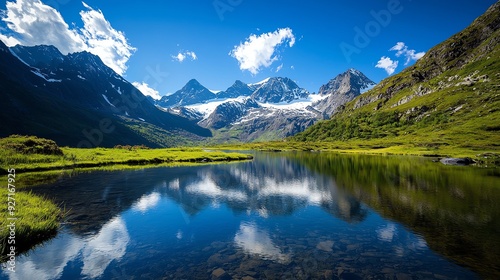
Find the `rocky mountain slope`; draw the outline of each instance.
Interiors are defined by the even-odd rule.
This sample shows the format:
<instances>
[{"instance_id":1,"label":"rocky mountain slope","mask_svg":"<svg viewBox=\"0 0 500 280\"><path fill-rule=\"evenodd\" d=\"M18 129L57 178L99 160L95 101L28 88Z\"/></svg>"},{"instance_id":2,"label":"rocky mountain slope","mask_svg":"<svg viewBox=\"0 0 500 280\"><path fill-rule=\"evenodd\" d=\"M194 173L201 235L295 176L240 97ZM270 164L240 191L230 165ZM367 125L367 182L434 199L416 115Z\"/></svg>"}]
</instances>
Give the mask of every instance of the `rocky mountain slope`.
<instances>
[{"instance_id":1,"label":"rocky mountain slope","mask_svg":"<svg viewBox=\"0 0 500 280\"><path fill-rule=\"evenodd\" d=\"M378 84L374 89L346 104L345 109L333 116L331 120L318 123L291 139L302 141L376 140L379 147L395 143L429 147L449 146L482 150L497 149L500 142L500 10L500 2L497 2L465 29L428 51L425 56L399 74L388 78Z\"/></svg>"},{"instance_id":2,"label":"rocky mountain slope","mask_svg":"<svg viewBox=\"0 0 500 280\"><path fill-rule=\"evenodd\" d=\"M352 100L356 97L374 87L375 83L366 77L364 74L357 70L353 69L350 69L344 73L339 75L320 88L318 93L322 96L328 96L327 98L323 99L312 106L330 116L336 112L346 103Z\"/></svg>"},{"instance_id":3,"label":"rocky mountain slope","mask_svg":"<svg viewBox=\"0 0 500 280\"><path fill-rule=\"evenodd\" d=\"M211 136L211 132L182 117L159 110L137 89L107 66L96 56L87 52L74 53L64 56L56 48L49 46L28 47L18 46L9 49L0 41L0 98L7 101L0 115L3 121L0 127L0 137L16 134L28 134L53 139L61 145L89 147L94 146L113 146L119 144L144 144L152 147L176 145Z\"/></svg>"},{"instance_id":4,"label":"rocky mountain slope","mask_svg":"<svg viewBox=\"0 0 500 280\"><path fill-rule=\"evenodd\" d=\"M240 141L275 140L290 136L302 131L318 121L326 118L340 107L375 84L360 72L354 69L349 70L333 79L327 84L321 87L319 94L313 94L298 86L292 79L280 77L273 77L254 84L246 84L237 80L231 87L224 91L213 93L194 80L189 81L182 89L156 103L160 108L167 104L175 104L164 109L198 122L202 126L214 130L214 142ZM193 99L191 92L208 93L203 95L199 94Z\"/></svg>"}]
</instances>

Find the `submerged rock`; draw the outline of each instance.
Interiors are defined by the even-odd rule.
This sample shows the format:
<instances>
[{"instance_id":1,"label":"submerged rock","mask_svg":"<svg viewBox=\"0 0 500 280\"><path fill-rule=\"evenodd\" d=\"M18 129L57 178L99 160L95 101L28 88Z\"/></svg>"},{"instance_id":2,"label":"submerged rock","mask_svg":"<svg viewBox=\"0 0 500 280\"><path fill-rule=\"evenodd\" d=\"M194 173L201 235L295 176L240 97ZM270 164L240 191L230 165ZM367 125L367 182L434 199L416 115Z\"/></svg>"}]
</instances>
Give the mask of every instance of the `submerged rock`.
<instances>
[{"instance_id":1,"label":"submerged rock","mask_svg":"<svg viewBox=\"0 0 500 280\"><path fill-rule=\"evenodd\" d=\"M225 270L221 268L218 268L212 272L212 280L232 279L231 278L228 273L227 275Z\"/></svg>"},{"instance_id":2,"label":"submerged rock","mask_svg":"<svg viewBox=\"0 0 500 280\"><path fill-rule=\"evenodd\" d=\"M441 163L447 165L453 165L464 166L469 165L475 163L475 161L470 158L444 158L440 160Z\"/></svg>"},{"instance_id":3,"label":"submerged rock","mask_svg":"<svg viewBox=\"0 0 500 280\"><path fill-rule=\"evenodd\" d=\"M316 247L319 250L327 252L331 252L333 251L332 246L333 248L334 242L330 240L328 241L319 242Z\"/></svg>"}]
</instances>

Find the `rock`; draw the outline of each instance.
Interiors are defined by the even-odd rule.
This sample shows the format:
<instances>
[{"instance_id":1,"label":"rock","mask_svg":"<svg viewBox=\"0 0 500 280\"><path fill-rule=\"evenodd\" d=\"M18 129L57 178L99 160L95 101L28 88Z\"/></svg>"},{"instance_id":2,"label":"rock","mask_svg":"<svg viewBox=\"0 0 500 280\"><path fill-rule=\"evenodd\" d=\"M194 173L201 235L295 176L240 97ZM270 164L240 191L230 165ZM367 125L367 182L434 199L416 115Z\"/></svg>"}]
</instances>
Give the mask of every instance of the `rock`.
<instances>
[{"instance_id":1,"label":"rock","mask_svg":"<svg viewBox=\"0 0 500 280\"><path fill-rule=\"evenodd\" d=\"M404 273L397 273L396 275L396 279L399 280L410 280L413 278L409 275Z\"/></svg>"},{"instance_id":2,"label":"rock","mask_svg":"<svg viewBox=\"0 0 500 280\"><path fill-rule=\"evenodd\" d=\"M223 263L222 256L221 254L217 253L209 257L210 258L206 261L211 265L223 264L221 263Z\"/></svg>"},{"instance_id":3,"label":"rock","mask_svg":"<svg viewBox=\"0 0 500 280\"><path fill-rule=\"evenodd\" d=\"M218 268L212 272L212 280L222 280L231 279L231 277L226 273L224 269L220 268Z\"/></svg>"},{"instance_id":4,"label":"rock","mask_svg":"<svg viewBox=\"0 0 500 280\"><path fill-rule=\"evenodd\" d=\"M324 278L327 279L332 279L334 275L333 270L325 270L324 273Z\"/></svg>"},{"instance_id":5,"label":"rock","mask_svg":"<svg viewBox=\"0 0 500 280\"><path fill-rule=\"evenodd\" d=\"M475 161L470 158L444 158L439 161L443 164L448 165L464 166L469 165L475 163Z\"/></svg>"},{"instance_id":6,"label":"rock","mask_svg":"<svg viewBox=\"0 0 500 280\"><path fill-rule=\"evenodd\" d=\"M317 244L316 248L319 250L321 250L326 252L330 252L334 251L332 249L334 242L329 240L330 241L324 241Z\"/></svg>"}]
</instances>

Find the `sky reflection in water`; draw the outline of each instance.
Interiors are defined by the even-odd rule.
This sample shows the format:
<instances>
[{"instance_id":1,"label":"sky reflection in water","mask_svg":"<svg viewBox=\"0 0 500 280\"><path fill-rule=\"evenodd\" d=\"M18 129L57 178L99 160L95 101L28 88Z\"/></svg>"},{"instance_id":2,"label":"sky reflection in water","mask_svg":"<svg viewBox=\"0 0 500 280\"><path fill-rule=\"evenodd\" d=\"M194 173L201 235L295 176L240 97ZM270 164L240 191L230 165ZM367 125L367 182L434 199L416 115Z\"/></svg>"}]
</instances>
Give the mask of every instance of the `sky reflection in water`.
<instances>
[{"instance_id":1,"label":"sky reflection in water","mask_svg":"<svg viewBox=\"0 0 500 280\"><path fill-rule=\"evenodd\" d=\"M259 154L253 162L193 167L159 168L130 171L84 173L32 190L66 203L66 207L71 210L68 222L56 238L37 248L29 254L18 258L16 273L3 272L0 279L117 279L132 276L143 278L160 278L208 277L215 268L223 268L230 276L259 278L282 277L363 277L377 275L381 277L403 276L469 279L479 276L451 262L460 262L459 255L453 253L445 258L430 249L426 238L432 241L441 236L423 231L409 219L390 213L404 211L404 206L421 203L418 211L429 227L433 226L433 204L426 204L412 196L417 186L433 184L433 178L421 177L414 186L407 180L400 163L395 163L398 167L398 178L393 177L387 161L380 178L366 173L371 167L364 158L350 159L325 157L319 155L311 156ZM357 174L345 175L342 170L350 170L356 161L366 162ZM371 176L371 185L363 183L359 176ZM491 263L492 270L480 273L493 276L497 263ZM442 176L456 176L449 170L438 170ZM323 169L309 163L322 161ZM478 182L486 188L491 182L487 180ZM454 186L459 190L468 191L468 186ZM462 213L454 208L459 221ZM446 241L453 245L459 241L450 239ZM428 162L416 163L429 168ZM489 219L499 212L491 211ZM466 213L472 218L477 213ZM454 221L454 226L464 225ZM494 238L485 242L497 242Z\"/></svg>"}]
</instances>

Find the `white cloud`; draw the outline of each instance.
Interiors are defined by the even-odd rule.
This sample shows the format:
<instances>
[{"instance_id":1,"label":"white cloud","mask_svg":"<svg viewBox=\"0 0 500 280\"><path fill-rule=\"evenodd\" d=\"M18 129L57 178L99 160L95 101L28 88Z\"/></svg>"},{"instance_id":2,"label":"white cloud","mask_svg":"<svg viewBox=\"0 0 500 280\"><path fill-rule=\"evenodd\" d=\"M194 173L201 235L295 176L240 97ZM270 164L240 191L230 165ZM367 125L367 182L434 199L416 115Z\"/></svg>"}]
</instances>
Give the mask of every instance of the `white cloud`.
<instances>
[{"instance_id":1,"label":"white cloud","mask_svg":"<svg viewBox=\"0 0 500 280\"><path fill-rule=\"evenodd\" d=\"M241 43L233 48L233 50L228 54L239 61L239 66L242 71L246 70L250 71L254 76L260 71L262 67L266 68L279 59L276 53L278 47L287 42L290 48L295 44L295 36L290 28L282 28L273 32L265 33L258 36L253 34L248 37L245 42Z\"/></svg>"},{"instance_id":2,"label":"white cloud","mask_svg":"<svg viewBox=\"0 0 500 280\"><path fill-rule=\"evenodd\" d=\"M375 67L384 69L387 73L389 75L393 74L395 70L398 66L399 61L394 61L388 57L385 57L385 56L380 59Z\"/></svg>"},{"instance_id":3,"label":"white cloud","mask_svg":"<svg viewBox=\"0 0 500 280\"><path fill-rule=\"evenodd\" d=\"M188 58L192 60L192 61L197 60L198 57L197 56L195 52L191 51L187 51L183 52L181 51L176 55L172 55L171 57L175 60L182 63L186 58Z\"/></svg>"},{"instance_id":4,"label":"white cloud","mask_svg":"<svg viewBox=\"0 0 500 280\"><path fill-rule=\"evenodd\" d=\"M42 44L55 46L64 54L83 51L87 51L99 56L104 63L122 76L127 68L126 64L129 59L135 50L128 42L123 32L115 30L105 18L103 14L100 10L95 10L83 2L82 3L86 10L79 12L84 24L83 28L70 28L61 15L57 10L43 3L39 0L17 0L14 2L7 2L6 7L2 19L6 24L9 31L2 30L4 34L0 34L0 38L9 46L19 44L29 46L40 45Z\"/></svg>"},{"instance_id":5,"label":"white cloud","mask_svg":"<svg viewBox=\"0 0 500 280\"><path fill-rule=\"evenodd\" d=\"M149 96L157 100L161 99L161 96L158 91L150 87L147 83L143 82L142 83L138 82L133 82L132 84L144 94L144 95Z\"/></svg>"},{"instance_id":6,"label":"white cloud","mask_svg":"<svg viewBox=\"0 0 500 280\"><path fill-rule=\"evenodd\" d=\"M277 73L278 72L283 68L283 64L282 64L277 67L275 72Z\"/></svg>"},{"instance_id":7,"label":"white cloud","mask_svg":"<svg viewBox=\"0 0 500 280\"><path fill-rule=\"evenodd\" d=\"M13 37L1 34L0 35L0 40L4 42L7 46L14 46L20 44L21 44L20 41Z\"/></svg>"},{"instance_id":8,"label":"white cloud","mask_svg":"<svg viewBox=\"0 0 500 280\"><path fill-rule=\"evenodd\" d=\"M81 11L80 15L85 26L81 29L81 33L87 46L87 51L99 56L104 63L121 75L125 72L127 68L126 63L136 49L129 45L123 32L115 30L105 18L103 14L100 10L95 10L86 4L82 2L87 11Z\"/></svg>"},{"instance_id":9,"label":"white cloud","mask_svg":"<svg viewBox=\"0 0 500 280\"><path fill-rule=\"evenodd\" d=\"M51 7L42 3L40 0L18 0L15 2L6 2L6 10L2 19L6 23L8 28L13 33L9 36L12 40L16 40L23 45L37 45L44 44L56 46L61 52L66 53L79 51L85 48L85 44L82 37L77 30L71 30L58 11Z\"/></svg>"},{"instance_id":10,"label":"white cloud","mask_svg":"<svg viewBox=\"0 0 500 280\"><path fill-rule=\"evenodd\" d=\"M396 51L396 55L397 57L404 56L406 59L405 65L408 65L412 60L415 61L419 59L425 55L425 52L418 52L418 53L414 50L409 49L404 42L398 42L397 44L390 49L390 51Z\"/></svg>"}]
</instances>

